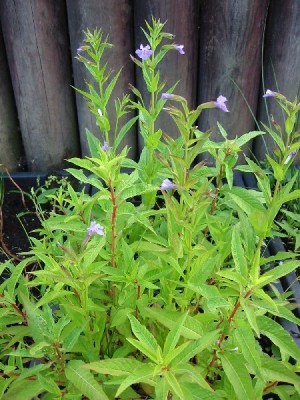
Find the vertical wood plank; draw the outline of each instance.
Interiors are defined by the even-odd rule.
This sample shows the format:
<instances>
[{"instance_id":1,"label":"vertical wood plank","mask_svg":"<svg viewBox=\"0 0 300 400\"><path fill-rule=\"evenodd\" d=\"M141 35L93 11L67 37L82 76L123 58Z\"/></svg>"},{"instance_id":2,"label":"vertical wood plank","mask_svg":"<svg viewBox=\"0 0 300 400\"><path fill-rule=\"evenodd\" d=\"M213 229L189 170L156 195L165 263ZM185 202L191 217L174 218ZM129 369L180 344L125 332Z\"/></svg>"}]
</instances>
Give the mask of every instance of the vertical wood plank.
<instances>
[{"instance_id":1,"label":"vertical wood plank","mask_svg":"<svg viewBox=\"0 0 300 400\"><path fill-rule=\"evenodd\" d=\"M270 126L269 115L273 115L277 122L284 126L283 112L274 99L264 99L262 96L267 89L280 92L290 100L300 96L300 1L296 0L286 0L283 2L279 0L272 0L269 7L264 46L263 76L260 95L259 97L258 120L263 122ZM255 155L259 160L263 160L267 151L272 153L274 143L271 138L266 135L262 138L255 140ZM297 124L300 128L300 119Z\"/></svg>"},{"instance_id":2,"label":"vertical wood plank","mask_svg":"<svg viewBox=\"0 0 300 400\"><path fill-rule=\"evenodd\" d=\"M107 40L115 46L111 49L108 49L104 54L103 60L108 63L108 69L112 69L116 72L124 66L121 76L112 96L112 100L122 97L124 93L129 93L128 83L134 84L134 65L130 58L130 53L132 53L133 43L132 7L131 0L112 0L108 1L102 0L67 0L67 6L71 47L73 59L74 82L76 87L86 91L85 80L90 81L90 76L86 71L83 65L75 59L77 48L83 44L84 36L83 31L89 30L92 31L97 28L102 30L104 37L109 36ZM82 151L83 155L88 155L88 149L86 139L86 127L103 141L103 136L96 125L94 116L89 111L84 98L80 95L76 93L76 98ZM131 147L131 157L135 157L136 147L136 132L133 128L130 133L125 137L123 143ZM114 115L114 106L113 102L109 105L108 112L112 119ZM124 121L128 120L129 116L122 119Z\"/></svg>"},{"instance_id":3,"label":"vertical wood plank","mask_svg":"<svg viewBox=\"0 0 300 400\"><path fill-rule=\"evenodd\" d=\"M134 2L135 48L139 48L140 44L146 45L146 39L141 31L141 27L145 28L145 20L150 24L152 16L163 23L166 22L164 31L175 35L175 43L184 45L185 54L181 55L176 51L170 52L160 65L161 81L166 80L168 83L167 87L170 87L179 80L181 81L174 92L186 98L190 107L194 108L196 104L197 84L196 86L197 72L198 50L198 30L199 2L194 0L146 0L142 1L136 0ZM166 113L162 113L157 122L157 128L161 128L169 135L175 137L178 135L176 126ZM140 70L137 70L137 86L144 95L146 91Z\"/></svg>"},{"instance_id":4,"label":"vertical wood plank","mask_svg":"<svg viewBox=\"0 0 300 400\"><path fill-rule=\"evenodd\" d=\"M54 168L60 168L66 164L63 160L78 153L77 127L73 93L70 88L71 78L70 58L66 25L67 22L65 4L63 0L52 1L46 0L2 0L0 4L0 11L3 34L7 52L24 146L29 167L32 170L50 170Z\"/></svg>"},{"instance_id":5,"label":"vertical wood plank","mask_svg":"<svg viewBox=\"0 0 300 400\"><path fill-rule=\"evenodd\" d=\"M224 113L217 109L202 113L199 123L200 129L204 131L213 127L212 137L217 140L219 135L216 129L216 121L220 122L228 132L231 139L255 128L255 121L251 112L256 113L260 77L262 40L268 1L264 0L238 0L234 1L228 0L221 1L215 0L202 0L200 11L200 50L198 74L199 78L199 103L216 99L221 94L228 99L228 108L231 113ZM246 153L250 152L249 148Z\"/></svg>"},{"instance_id":6,"label":"vertical wood plank","mask_svg":"<svg viewBox=\"0 0 300 400\"><path fill-rule=\"evenodd\" d=\"M10 171L15 171L18 167L21 155L21 138L18 129L18 125L17 114L13 92L6 55L3 39L2 32L0 29L0 60L1 58L0 67L0 164L4 164Z\"/></svg>"}]
</instances>

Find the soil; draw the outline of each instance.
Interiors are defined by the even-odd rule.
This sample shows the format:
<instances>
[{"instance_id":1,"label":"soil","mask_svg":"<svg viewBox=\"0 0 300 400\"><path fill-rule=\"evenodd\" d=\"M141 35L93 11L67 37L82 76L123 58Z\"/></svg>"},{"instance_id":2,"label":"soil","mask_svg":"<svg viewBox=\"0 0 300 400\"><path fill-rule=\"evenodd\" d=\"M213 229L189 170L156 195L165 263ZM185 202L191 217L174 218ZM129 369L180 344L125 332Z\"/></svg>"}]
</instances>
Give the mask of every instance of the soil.
<instances>
[{"instance_id":1,"label":"soil","mask_svg":"<svg viewBox=\"0 0 300 400\"><path fill-rule=\"evenodd\" d=\"M0 262L3 262L12 257L17 260L25 257L19 254L30 249L30 242L27 234L40 227L40 222L35 212L35 207L33 203L25 193L23 195L24 203L22 197L22 193L15 188L11 188L5 191L4 200L2 207L2 216L0 213L0 229L2 226L2 233L0 230Z\"/></svg>"}]
</instances>

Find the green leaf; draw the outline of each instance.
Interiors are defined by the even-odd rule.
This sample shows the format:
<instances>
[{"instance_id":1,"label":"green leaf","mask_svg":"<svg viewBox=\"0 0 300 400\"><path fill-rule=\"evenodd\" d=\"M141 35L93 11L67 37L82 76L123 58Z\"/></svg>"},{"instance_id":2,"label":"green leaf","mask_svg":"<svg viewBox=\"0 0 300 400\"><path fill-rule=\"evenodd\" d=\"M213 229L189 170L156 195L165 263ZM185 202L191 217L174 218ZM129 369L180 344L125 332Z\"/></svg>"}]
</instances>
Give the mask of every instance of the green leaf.
<instances>
[{"instance_id":1,"label":"green leaf","mask_svg":"<svg viewBox=\"0 0 300 400\"><path fill-rule=\"evenodd\" d=\"M147 383L149 379L154 377L155 373L156 365L147 364L142 366L138 369L138 371L133 373L126 378L119 387L115 396L116 398L120 396L123 391L133 384L142 382Z\"/></svg>"},{"instance_id":2,"label":"green leaf","mask_svg":"<svg viewBox=\"0 0 300 400\"><path fill-rule=\"evenodd\" d=\"M162 324L164 326L171 330L178 322L182 316L177 312L168 310L151 308L146 308L142 310L146 315ZM203 333L203 324L194 317L188 315L184 324L181 329L181 336L188 339L196 339L200 338Z\"/></svg>"},{"instance_id":3,"label":"green leaf","mask_svg":"<svg viewBox=\"0 0 300 400\"><path fill-rule=\"evenodd\" d=\"M174 325L174 326L170 331L167 336L164 344L163 353L163 357L172 352L176 346L181 335L181 330L183 326L187 316L187 313L183 314L178 321L178 324Z\"/></svg>"},{"instance_id":4,"label":"green leaf","mask_svg":"<svg viewBox=\"0 0 300 400\"><path fill-rule=\"evenodd\" d=\"M234 226L232 232L231 249L233 258L237 271L245 278L247 277L248 273L247 262L245 257L245 253L243 247L241 237L241 223L239 223Z\"/></svg>"},{"instance_id":5,"label":"green leaf","mask_svg":"<svg viewBox=\"0 0 300 400\"><path fill-rule=\"evenodd\" d=\"M41 393L43 392L43 387L39 381L30 381L29 385L27 380L20 380L18 381L13 381L7 392L3 395L2 400L31 400L33 399Z\"/></svg>"},{"instance_id":6,"label":"green leaf","mask_svg":"<svg viewBox=\"0 0 300 400\"><path fill-rule=\"evenodd\" d=\"M130 321L132 330L135 336L139 339L141 346L139 345L140 350L144 352L146 350L148 354L149 358L151 353L151 359L155 358L153 361L159 362L160 354L160 348L154 336L150 333L148 329L144 326L133 316L129 314L128 317ZM128 338L127 340L137 348L138 343L134 339Z\"/></svg>"},{"instance_id":7,"label":"green leaf","mask_svg":"<svg viewBox=\"0 0 300 400\"><path fill-rule=\"evenodd\" d=\"M105 90L104 97L104 106L106 106L108 102L110 97L111 97L112 92L118 80L122 70L122 68L120 68L120 69L113 78L108 85Z\"/></svg>"},{"instance_id":8,"label":"green leaf","mask_svg":"<svg viewBox=\"0 0 300 400\"><path fill-rule=\"evenodd\" d=\"M81 367L86 368L101 374L106 374L114 376L128 376L132 374L135 370L139 370L144 364L137 360L132 358L114 358L110 359L106 359L84 365Z\"/></svg>"},{"instance_id":9,"label":"green leaf","mask_svg":"<svg viewBox=\"0 0 300 400\"><path fill-rule=\"evenodd\" d=\"M163 360L168 364L171 363L171 365L176 366L182 363L188 362L191 358L200 353L204 350L208 348L217 341L219 335L219 331L215 329L215 331L204 334L201 338L194 341L188 343L188 346L185 342L177 348Z\"/></svg>"},{"instance_id":10,"label":"green leaf","mask_svg":"<svg viewBox=\"0 0 300 400\"><path fill-rule=\"evenodd\" d=\"M256 287L262 287L269 283L274 282L283 276L284 276L291 272L296 270L300 265L300 260L295 260L293 261L288 261L272 269L261 275L256 284Z\"/></svg>"},{"instance_id":11,"label":"green leaf","mask_svg":"<svg viewBox=\"0 0 300 400\"><path fill-rule=\"evenodd\" d=\"M261 364L260 357L256 345L256 341L251 328L247 322L243 320L236 321L237 327L234 333L238 344L239 349L242 353L245 359L253 369L256 375L260 378L261 374L260 370Z\"/></svg>"},{"instance_id":12,"label":"green leaf","mask_svg":"<svg viewBox=\"0 0 300 400\"><path fill-rule=\"evenodd\" d=\"M171 371L165 371L163 375L166 380L171 388L173 392L173 394L177 395L181 400L186 400L183 392L181 388L181 386L176 377Z\"/></svg>"},{"instance_id":13,"label":"green leaf","mask_svg":"<svg viewBox=\"0 0 300 400\"><path fill-rule=\"evenodd\" d=\"M177 368L176 366L172 368L172 370L175 374L176 375L183 375L200 386L198 389L203 388L207 391L211 393L214 392L210 385L209 384L206 380L204 376L203 376L202 376L201 372L205 375L203 372L198 369L197 369L187 362L185 365L179 365Z\"/></svg>"},{"instance_id":14,"label":"green leaf","mask_svg":"<svg viewBox=\"0 0 300 400\"><path fill-rule=\"evenodd\" d=\"M258 131L253 131L246 133L239 137L235 140L235 145L236 145L241 148L243 146L248 142L254 138L258 136L264 135L265 133L266 132Z\"/></svg>"},{"instance_id":15,"label":"green leaf","mask_svg":"<svg viewBox=\"0 0 300 400\"><path fill-rule=\"evenodd\" d=\"M262 203L262 198L261 200L260 196L257 191L252 190L239 187L232 187L230 191L229 190L227 191L224 187L223 191L228 192L229 197L249 216L255 209L263 211L266 211Z\"/></svg>"},{"instance_id":16,"label":"green leaf","mask_svg":"<svg viewBox=\"0 0 300 400\"><path fill-rule=\"evenodd\" d=\"M103 390L102 386L99 384L91 373L82 367L84 363L79 360L71 360L67 365L65 372L67 378L79 391L79 393L85 396L90 400L109 400L109 399Z\"/></svg>"},{"instance_id":17,"label":"green leaf","mask_svg":"<svg viewBox=\"0 0 300 400\"><path fill-rule=\"evenodd\" d=\"M43 374L38 374L38 376L37 377L39 382L46 391L50 393L55 394L59 396L61 395L61 391L56 383L51 377L47 376L48 377L41 375Z\"/></svg>"},{"instance_id":18,"label":"green leaf","mask_svg":"<svg viewBox=\"0 0 300 400\"><path fill-rule=\"evenodd\" d=\"M254 392L250 376L244 364L243 358L238 354L222 353L224 354L220 354L220 357L224 371L236 394L238 400L255 400Z\"/></svg>"},{"instance_id":19,"label":"green leaf","mask_svg":"<svg viewBox=\"0 0 300 400\"><path fill-rule=\"evenodd\" d=\"M285 364L282 362L270 357L261 357L262 367L262 372L266 379L272 382L278 381L279 382L285 382L289 383L293 385L299 385L299 377L294 372L287 368Z\"/></svg>"},{"instance_id":20,"label":"green leaf","mask_svg":"<svg viewBox=\"0 0 300 400\"><path fill-rule=\"evenodd\" d=\"M256 314L255 309L252 304L250 306L249 301L249 299L240 298L241 305L244 311L248 321L251 327L255 332L258 337L260 334L258 326L256 320Z\"/></svg>"},{"instance_id":21,"label":"green leaf","mask_svg":"<svg viewBox=\"0 0 300 400\"><path fill-rule=\"evenodd\" d=\"M90 153L91 157L98 157L99 155L99 150L101 146L100 140L94 135L86 128L86 135L88 146Z\"/></svg>"},{"instance_id":22,"label":"green leaf","mask_svg":"<svg viewBox=\"0 0 300 400\"><path fill-rule=\"evenodd\" d=\"M275 132L266 125L263 122L262 124L263 126L267 131L278 146L281 152L284 153L285 151L285 146L283 141L281 137Z\"/></svg>"},{"instance_id":23,"label":"green leaf","mask_svg":"<svg viewBox=\"0 0 300 400\"><path fill-rule=\"evenodd\" d=\"M273 320L265 316L257 316L257 323L261 333L268 337L275 345L279 347L280 351L287 354L291 356L296 360L300 360L300 350L287 331L279 324Z\"/></svg>"},{"instance_id":24,"label":"green leaf","mask_svg":"<svg viewBox=\"0 0 300 400\"><path fill-rule=\"evenodd\" d=\"M228 135L226 131L218 121L217 124L217 125L220 132L224 139L226 139Z\"/></svg>"},{"instance_id":25,"label":"green leaf","mask_svg":"<svg viewBox=\"0 0 300 400\"><path fill-rule=\"evenodd\" d=\"M128 132L138 119L138 115L137 117L131 118L121 129L117 135L117 136L114 142L113 149L116 150L118 150L117 149L122 141L122 140L126 134Z\"/></svg>"},{"instance_id":26,"label":"green leaf","mask_svg":"<svg viewBox=\"0 0 300 400\"><path fill-rule=\"evenodd\" d=\"M274 177L276 180L281 182L284 178L284 167L280 164L278 163L269 156L266 153L266 157L271 166L273 170Z\"/></svg>"}]
</instances>

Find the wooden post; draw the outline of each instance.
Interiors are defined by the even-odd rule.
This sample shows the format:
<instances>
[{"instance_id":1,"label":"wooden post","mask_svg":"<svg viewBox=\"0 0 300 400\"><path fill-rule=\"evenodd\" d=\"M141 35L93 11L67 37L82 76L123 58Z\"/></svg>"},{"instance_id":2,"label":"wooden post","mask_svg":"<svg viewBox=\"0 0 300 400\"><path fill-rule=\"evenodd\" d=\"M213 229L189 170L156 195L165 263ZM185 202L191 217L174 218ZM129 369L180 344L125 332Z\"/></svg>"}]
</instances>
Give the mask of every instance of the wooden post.
<instances>
[{"instance_id":1,"label":"wooden post","mask_svg":"<svg viewBox=\"0 0 300 400\"><path fill-rule=\"evenodd\" d=\"M243 0L231 1L205 0L201 2L200 15L200 50L198 76L199 82L199 103L217 99L220 94L228 98L227 106L231 113L225 113L218 109L206 111L201 114L199 121L199 128L203 131L213 127L212 139L218 139L220 135L216 128L217 120L228 132L229 138L233 138L256 128L255 121L261 66L261 60L262 40L268 1L264 0ZM245 153L249 154L249 148Z\"/></svg>"},{"instance_id":2,"label":"wooden post","mask_svg":"<svg viewBox=\"0 0 300 400\"><path fill-rule=\"evenodd\" d=\"M18 125L16 108L14 98L6 55L2 33L0 29L0 56L1 60L0 65L0 164L3 164L11 171L18 169L18 163L20 162L21 154L21 138L18 131ZM1 174L1 167L0 172Z\"/></svg>"},{"instance_id":3,"label":"wooden post","mask_svg":"<svg viewBox=\"0 0 300 400\"><path fill-rule=\"evenodd\" d=\"M196 99L197 87L196 83L197 75L198 47L198 35L199 31L198 26L199 2L194 0L185 0L184 2L180 0L143 0L145 1L134 0L135 32L135 49L139 48L140 44L146 45L146 39L141 30L141 26L145 29L145 20L150 24L152 16L163 23L166 22L164 31L175 35L174 43L184 45L185 55L180 54L175 50L167 55L160 65L161 80L167 80L166 91L179 80L181 80L174 93L178 94L186 98L191 109L196 106ZM171 119L169 115L163 111L157 121L156 128L162 128L169 136L178 137L178 131L176 126ZM148 99L140 70L137 70L137 87Z\"/></svg>"},{"instance_id":4,"label":"wooden post","mask_svg":"<svg viewBox=\"0 0 300 400\"><path fill-rule=\"evenodd\" d=\"M263 122L271 127L270 118L270 114L284 128L284 114L281 108L277 104L276 100L271 98L265 99L262 97L267 89L279 92L286 96L289 100L293 101L297 95L300 100L300 4L299 0L286 0L283 2L279 0L270 1L264 46L264 55L262 83L259 97L258 120ZM265 134L263 138L256 139L255 144L255 155L259 160L263 160L267 151L272 153L274 146L273 140ZM300 120L298 120L298 125L300 128Z\"/></svg>"},{"instance_id":5,"label":"wooden post","mask_svg":"<svg viewBox=\"0 0 300 400\"><path fill-rule=\"evenodd\" d=\"M84 1L80 0L67 0L67 4L69 27L75 86L80 89L86 90L85 80L91 81L91 77L85 69L84 65L74 58L77 54L76 50L83 44L84 36L83 32L88 29L92 31L97 28L102 30L104 38L108 35L108 41L115 46L111 49L107 49L104 55L104 61L108 63L108 69L112 69L116 72L123 66L123 70L118 83L112 95L112 101L109 105L108 112L112 121L115 121L114 116L114 101L117 97L122 98L123 94L129 93L129 83L134 84L134 65L130 58L133 48L133 40L132 9L130 0L88 0ZM96 125L94 116L90 112L83 97L79 94L76 94L77 107L82 151L83 155L88 155L88 150L86 136L86 127L103 141L103 136ZM131 157L135 158L136 148L136 130L132 129L123 140L123 143L131 147ZM123 124L133 115L123 118ZM113 133L109 139L113 140Z\"/></svg>"},{"instance_id":6,"label":"wooden post","mask_svg":"<svg viewBox=\"0 0 300 400\"><path fill-rule=\"evenodd\" d=\"M0 4L1 21L18 113L23 141L29 169L34 170L48 170L65 166L64 159L76 155L79 149L78 145L76 115L73 94L70 87L71 81L71 70L67 31L66 27L67 23L65 4L62 0L51 1L43 0L12 1L8 0L2 0Z\"/></svg>"}]
</instances>

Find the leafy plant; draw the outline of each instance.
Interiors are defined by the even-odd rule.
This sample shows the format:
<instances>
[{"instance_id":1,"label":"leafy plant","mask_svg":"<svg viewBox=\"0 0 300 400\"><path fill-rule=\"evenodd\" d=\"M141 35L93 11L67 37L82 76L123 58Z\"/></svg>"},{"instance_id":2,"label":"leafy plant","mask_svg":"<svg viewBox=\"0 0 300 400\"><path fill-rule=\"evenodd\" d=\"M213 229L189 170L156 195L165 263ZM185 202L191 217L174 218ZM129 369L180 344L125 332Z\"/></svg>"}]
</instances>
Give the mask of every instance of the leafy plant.
<instances>
[{"instance_id":1,"label":"leafy plant","mask_svg":"<svg viewBox=\"0 0 300 400\"><path fill-rule=\"evenodd\" d=\"M209 132L202 132L196 125L200 113L213 107L228 112L224 95L190 110L186 100L175 92L176 84L170 87L160 79L159 63L169 52L176 51L184 55L183 45L173 44L173 36L163 31L165 25L153 19L144 32L148 44L139 48L132 60L142 71L150 100L147 104L139 90L132 87L134 99L128 96L116 102L117 123L112 127L106 108L119 74L107 73L102 61L103 52L110 47L99 31L86 32L86 43L79 49L78 60L86 66L96 84L87 83L87 92L79 91L86 99L99 127L102 140L87 131L90 157L69 160L75 166L67 171L84 184L92 185L96 189L93 195L73 190L71 184L50 195L56 206L42 226L39 239L32 238L33 248L17 266L10 262L1 265L1 272L9 271L10 277L0 285L1 309L1 367L0 392L3 399L91 399L125 399L146 398L167 399L261 399L272 392L282 399L299 397L299 349L290 336L276 321L279 317L299 324L285 298L276 292L266 293L263 288L299 266L294 254L284 253L271 257L262 257L266 240L276 233L274 219L285 203L300 196L300 190L293 190L292 182L282 184L292 161L291 153L299 148L293 122L299 108L296 102L290 103L280 94L272 92L283 108L288 110L286 127L287 143L275 132L266 129L279 146L279 157L269 160L276 182L272 192L266 172L249 158L246 165L237 167L238 154L247 142L263 132L249 132L235 139L228 139L227 133L219 123L220 142L212 142ZM145 144L138 163L127 158L128 148L122 146L122 139L136 122ZM233 186L234 168L256 174L260 192ZM178 138L172 138L156 126L160 112L167 112L178 127ZM197 161L197 156L207 152L215 159L213 167ZM139 113L123 126L119 123L123 115L133 109ZM265 336L277 350L271 355L261 343ZM267 268L274 262L278 264L272 269Z\"/></svg>"}]
</instances>

